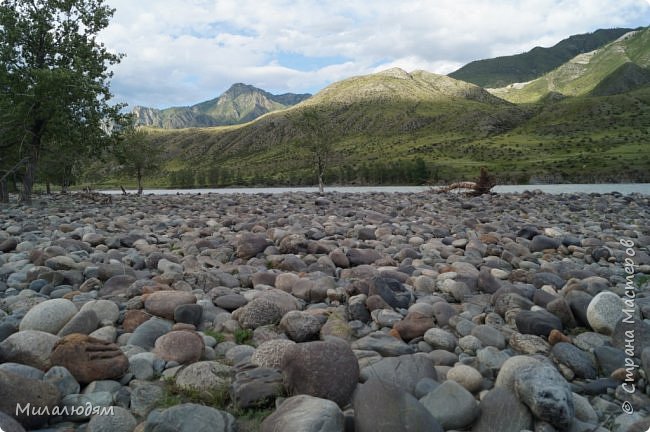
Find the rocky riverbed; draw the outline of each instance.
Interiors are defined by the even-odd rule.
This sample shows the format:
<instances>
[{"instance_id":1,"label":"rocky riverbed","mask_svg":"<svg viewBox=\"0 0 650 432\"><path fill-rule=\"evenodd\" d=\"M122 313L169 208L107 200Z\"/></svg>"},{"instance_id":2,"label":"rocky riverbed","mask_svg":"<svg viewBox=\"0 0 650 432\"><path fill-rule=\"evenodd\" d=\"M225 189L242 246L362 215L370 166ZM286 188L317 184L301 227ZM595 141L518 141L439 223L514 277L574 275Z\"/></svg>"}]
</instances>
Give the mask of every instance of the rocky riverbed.
<instances>
[{"instance_id":1,"label":"rocky riverbed","mask_svg":"<svg viewBox=\"0 0 650 432\"><path fill-rule=\"evenodd\" d=\"M646 431L650 426L650 196L601 194L550 195L534 192L476 197L425 193L308 194L137 196L114 196L111 203L99 203L74 195L43 197L30 207L11 205L0 208L0 429L9 432L28 430L103 431L407 431Z\"/></svg>"}]
</instances>

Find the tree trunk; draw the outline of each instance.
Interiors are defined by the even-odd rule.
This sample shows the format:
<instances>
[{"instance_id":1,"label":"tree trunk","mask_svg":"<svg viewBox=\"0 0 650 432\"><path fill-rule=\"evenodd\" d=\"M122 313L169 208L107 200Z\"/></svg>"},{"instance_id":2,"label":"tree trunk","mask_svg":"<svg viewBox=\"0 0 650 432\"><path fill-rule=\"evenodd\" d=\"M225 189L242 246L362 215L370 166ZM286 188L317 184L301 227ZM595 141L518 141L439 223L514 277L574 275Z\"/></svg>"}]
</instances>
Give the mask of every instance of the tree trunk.
<instances>
[{"instance_id":1,"label":"tree trunk","mask_svg":"<svg viewBox=\"0 0 650 432\"><path fill-rule=\"evenodd\" d=\"M141 169L138 169L137 172L138 193L138 195L142 195L143 193L142 177L142 173Z\"/></svg>"},{"instance_id":2,"label":"tree trunk","mask_svg":"<svg viewBox=\"0 0 650 432\"><path fill-rule=\"evenodd\" d=\"M324 193L324 185L323 181L324 169L324 163L323 159L319 154L318 156L317 163L318 177L318 181L319 193Z\"/></svg>"},{"instance_id":3,"label":"tree trunk","mask_svg":"<svg viewBox=\"0 0 650 432\"><path fill-rule=\"evenodd\" d=\"M49 180L47 180L46 183L46 193L47 195L51 195L51 185Z\"/></svg>"},{"instance_id":4,"label":"tree trunk","mask_svg":"<svg viewBox=\"0 0 650 432\"><path fill-rule=\"evenodd\" d=\"M9 198L7 180L5 177L4 179L0 180L0 203L7 203L9 202Z\"/></svg>"},{"instance_id":5,"label":"tree trunk","mask_svg":"<svg viewBox=\"0 0 650 432\"><path fill-rule=\"evenodd\" d=\"M26 171L23 180L22 185L23 187L21 195L20 201L26 204L32 204L32 193L36 170L37 164L37 151L32 151L32 154L29 159L26 165Z\"/></svg>"}]
</instances>

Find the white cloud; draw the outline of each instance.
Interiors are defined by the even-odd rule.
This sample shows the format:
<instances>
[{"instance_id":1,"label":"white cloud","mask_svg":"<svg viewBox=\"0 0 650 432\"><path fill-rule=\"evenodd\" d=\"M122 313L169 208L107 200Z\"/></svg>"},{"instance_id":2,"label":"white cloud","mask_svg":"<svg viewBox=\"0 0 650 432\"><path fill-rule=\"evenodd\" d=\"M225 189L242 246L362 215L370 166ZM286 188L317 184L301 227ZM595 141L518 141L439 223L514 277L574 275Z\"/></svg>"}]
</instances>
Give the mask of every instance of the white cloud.
<instances>
[{"instance_id":1,"label":"white cloud","mask_svg":"<svg viewBox=\"0 0 650 432\"><path fill-rule=\"evenodd\" d=\"M311 92L339 79L395 66L408 70L423 69L439 73L447 73L472 60L522 52L537 45L549 46L570 35L604 28L647 25L650 17L648 2L641 0L504 0L487 2L478 0L408 0L397 2L393 0L324 0L320 1L298 0L191 0L182 2L169 0L107 0L117 10L111 25L101 36L107 47L128 55L115 70L113 89L119 101L160 107L194 103L217 96L235 82L245 82L273 91ZM316 66L301 66L302 61L313 57L334 59L329 62L315 62ZM297 55L290 65L282 62L293 54Z\"/></svg>"}]
</instances>

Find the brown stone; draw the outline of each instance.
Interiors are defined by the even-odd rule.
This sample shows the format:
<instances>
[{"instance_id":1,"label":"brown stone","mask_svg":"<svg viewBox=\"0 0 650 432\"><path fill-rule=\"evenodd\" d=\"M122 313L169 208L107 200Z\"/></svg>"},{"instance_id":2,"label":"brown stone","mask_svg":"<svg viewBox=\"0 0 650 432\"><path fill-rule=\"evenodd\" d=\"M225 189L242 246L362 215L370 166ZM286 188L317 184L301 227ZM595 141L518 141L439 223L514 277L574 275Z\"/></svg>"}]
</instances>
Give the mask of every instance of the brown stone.
<instances>
[{"instance_id":1,"label":"brown stone","mask_svg":"<svg viewBox=\"0 0 650 432\"><path fill-rule=\"evenodd\" d=\"M122 324L123 330L128 333L132 333L137 327L151 318L151 315L141 310L127 310Z\"/></svg>"},{"instance_id":2,"label":"brown stone","mask_svg":"<svg viewBox=\"0 0 650 432\"><path fill-rule=\"evenodd\" d=\"M161 358L167 361L175 361L181 364L187 364L196 362L201 359L205 347L203 339L199 334L193 331L183 330L174 330L158 338L155 343L154 352Z\"/></svg>"},{"instance_id":3,"label":"brown stone","mask_svg":"<svg viewBox=\"0 0 650 432\"><path fill-rule=\"evenodd\" d=\"M394 328L392 328L389 332L388 334L393 337L399 340L402 340L402 338L399 332Z\"/></svg>"},{"instance_id":4,"label":"brown stone","mask_svg":"<svg viewBox=\"0 0 650 432\"><path fill-rule=\"evenodd\" d=\"M548 340L551 345L554 345L560 342L563 342L572 343L571 338L560 331L556 329L554 329L549 333Z\"/></svg>"},{"instance_id":5,"label":"brown stone","mask_svg":"<svg viewBox=\"0 0 650 432\"><path fill-rule=\"evenodd\" d=\"M0 371L0 411L8 414L17 420L24 426L29 429L36 429L46 423L49 417L48 411L51 413L54 407L57 406L61 398L61 394L55 386L47 382L42 381L3 371ZM39 415L32 415L31 411L26 413L18 410L18 406L25 407L31 405L32 408L37 409L43 413ZM8 428L7 431L19 430ZM0 423L0 426L6 426Z\"/></svg>"},{"instance_id":6,"label":"brown stone","mask_svg":"<svg viewBox=\"0 0 650 432\"><path fill-rule=\"evenodd\" d=\"M53 348L51 359L51 365L66 367L79 383L86 384L93 381L119 378L126 372L129 366L129 360L116 344L103 341L83 334L75 333L62 338Z\"/></svg>"},{"instance_id":7,"label":"brown stone","mask_svg":"<svg viewBox=\"0 0 650 432\"><path fill-rule=\"evenodd\" d=\"M144 296L144 300L145 310L151 314L171 320L174 320L174 311L177 306L185 304L192 304L196 303L196 296L190 293L181 291L159 291L148 295Z\"/></svg>"},{"instance_id":8,"label":"brown stone","mask_svg":"<svg viewBox=\"0 0 650 432\"><path fill-rule=\"evenodd\" d=\"M366 306L371 313L373 310L382 309L388 309L392 310L393 309L383 298L378 295L372 295L367 298L366 302Z\"/></svg>"},{"instance_id":9,"label":"brown stone","mask_svg":"<svg viewBox=\"0 0 650 432\"><path fill-rule=\"evenodd\" d=\"M426 331L434 326L434 321L432 316L423 314L416 311L410 311L404 319L394 324L393 329L397 330L402 338L407 341L411 340L418 337L423 336Z\"/></svg>"}]
</instances>

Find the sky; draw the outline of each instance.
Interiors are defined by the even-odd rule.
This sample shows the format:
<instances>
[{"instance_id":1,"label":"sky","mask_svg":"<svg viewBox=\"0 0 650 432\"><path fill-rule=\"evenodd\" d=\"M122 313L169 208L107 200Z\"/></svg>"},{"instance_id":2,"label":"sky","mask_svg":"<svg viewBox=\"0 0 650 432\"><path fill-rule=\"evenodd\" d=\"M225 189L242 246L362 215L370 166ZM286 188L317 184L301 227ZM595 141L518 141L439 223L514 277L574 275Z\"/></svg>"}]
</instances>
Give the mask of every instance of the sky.
<instances>
[{"instance_id":1,"label":"sky","mask_svg":"<svg viewBox=\"0 0 650 432\"><path fill-rule=\"evenodd\" d=\"M219 96L236 82L250 84L274 93L315 93L333 82L353 76L377 72L392 67L400 67L408 72L419 69L446 75L473 60L521 53L538 46L548 47L571 35L590 32L602 28L650 26L650 0L317 0L105 0L115 11L111 24L100 35L100 40L112 51L127 55L119 65L114 66L111 87L116 102L160 108L191 105Z\"/></svg>"}]
</instances>

